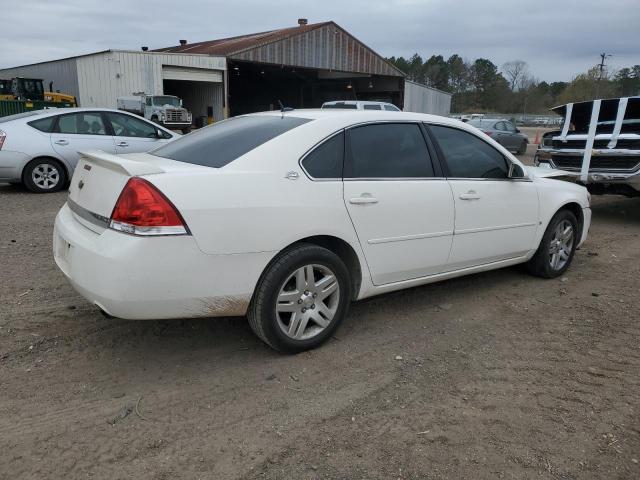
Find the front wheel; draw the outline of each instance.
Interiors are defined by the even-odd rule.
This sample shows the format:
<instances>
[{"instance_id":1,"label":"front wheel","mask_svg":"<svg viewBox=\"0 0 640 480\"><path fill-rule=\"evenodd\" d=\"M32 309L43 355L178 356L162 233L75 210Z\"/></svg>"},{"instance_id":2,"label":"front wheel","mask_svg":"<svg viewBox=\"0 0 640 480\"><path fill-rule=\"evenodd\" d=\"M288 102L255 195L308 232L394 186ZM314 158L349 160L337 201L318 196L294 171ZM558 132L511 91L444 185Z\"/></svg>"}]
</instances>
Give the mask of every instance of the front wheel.
<instances>
[{"instance_id":1,"label":"front wheel","mask_svg":"<svg viewBox=\"0 0 640 480\"><path fill-rule=\"evenodd\" d=\"M531 274L545 278L554 278L563 274L571 264L579 238L578 222L574 214L568 210L561 210L553 217L548 226L542 239L539 247L535 254L527 264L527 268Z\"/></svg>"},{"instance_id":2,"label":"front wheel","mask_svg":"<svg viewBox=\"0 0 640 480\"><path fill-rule=\"evenodd\" d=\"M316 348L330 337L346 316L351 297L351 284L347 268L339 257L329 250L312 244L301 244L284 252L272 262L259 281L248 312L250 326L259 338L276 350L293 353Z\"/></svg>"},{"instance_id":3,"label":"front wheel","mask_svg":"<svg viewBox=\"0 0 640 480\"><path fill-rule=\"evenodd\" d=\"M36 193L50 193L59 191L66 185L67 177L65 168L58 162L52 159L46 158L41 159L34 159L25 166L23 173L23 182L28 189Z\"/></svg>"}]
</instances>

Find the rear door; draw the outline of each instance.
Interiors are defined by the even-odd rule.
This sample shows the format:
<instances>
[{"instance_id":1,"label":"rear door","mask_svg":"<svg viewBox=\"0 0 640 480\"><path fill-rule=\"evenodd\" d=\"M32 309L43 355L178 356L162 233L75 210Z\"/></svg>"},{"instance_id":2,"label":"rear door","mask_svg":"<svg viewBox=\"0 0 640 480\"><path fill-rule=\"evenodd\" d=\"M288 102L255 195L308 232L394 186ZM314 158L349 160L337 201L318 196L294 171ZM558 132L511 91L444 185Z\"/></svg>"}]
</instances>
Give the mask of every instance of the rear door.
<instances>
[{"instance_id":1,"label":"rear door","mask_svg":"<svg viewBox=\"0 0 640 480\"><path fill-rule=\"evenodd\" d=\"M117 154L146 152L158 147L172 139L171 135L161 130L155 125L150 122L144 120L127 114L111 112L105 112L105 115L112 128L114 134L115 146ZM158 137L157 131L163 132L163 137Z\"/></svg>"},{"instance_id":2,"label":"rear door","mask_svg":"<svg viewBox=\"0 0 640 480\"><path fill-rule=\"evenodd\" d=\"M78 151L99 150L112 154L116 152L114 140L104 121L100 111L84 111L59 115L56 120L51 138L51 143L55 152L66 160L73 169L77 163L79 156Z\"/></svg>"},{"instance_id":3,"label":"rear door","mask_svg":"<svg viewBox=\"0 0 640 480\"><path fill-rule=\"evenodd\" d=\"M434 164L423 129L418 123L374 123L347 129L344 175L344 201L366 258L374 284L379 285L432 275L441 272L445 267L451 246L454 223L454 204L450 187L442 175L438 165Z\"/></svg>"},{"instance_id":4,"label":"rear door","mask_svg":"<svg viewBox=\"0 0 640 480\"><path fill-rule=\"evenodd\" d=\"M538 195L536 185L528 179L508 179L508 162L501 152L476 135L453 127L430 125L429 130L434 137L447 168L448 180L454 196L456 217L452 248L447 270L454 270L522 256L532 249L538 225Z\"/></svg>"}]
</instances>

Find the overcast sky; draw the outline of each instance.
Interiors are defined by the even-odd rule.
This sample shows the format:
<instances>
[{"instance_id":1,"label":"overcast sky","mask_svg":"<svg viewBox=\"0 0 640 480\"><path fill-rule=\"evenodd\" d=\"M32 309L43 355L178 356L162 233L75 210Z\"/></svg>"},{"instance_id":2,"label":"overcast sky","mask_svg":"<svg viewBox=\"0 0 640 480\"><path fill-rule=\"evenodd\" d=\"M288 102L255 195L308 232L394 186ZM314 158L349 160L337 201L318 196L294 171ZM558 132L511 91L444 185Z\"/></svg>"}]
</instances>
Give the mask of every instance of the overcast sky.
<instances>
[{"instance_id":1,"label":"overcast sky","mask_svg":"<svg viewBox=\"0 0 640 480\"><path fill-rule=\"evenodd\" d=\"M153 49L177 44L180 38L193 42L268 30L296 25L298 17L307 17L310 23L333 20L383 56L410 56L416 52L426 58L433 54L449 55L456 53L470 60L480 57L488 58L500 67L507 60L520 59L527 61L531 71L540 80L568 80L598 63L601 51L614 55L606 61L613 69L640 63L640 0L498 0L321 0L311 1L279 0L180 1L173 0L19 0L2 9L2 26L0 30L0 68L49 60L107 49L139 49L143 44Z\"/></svg>"}]
</instances>

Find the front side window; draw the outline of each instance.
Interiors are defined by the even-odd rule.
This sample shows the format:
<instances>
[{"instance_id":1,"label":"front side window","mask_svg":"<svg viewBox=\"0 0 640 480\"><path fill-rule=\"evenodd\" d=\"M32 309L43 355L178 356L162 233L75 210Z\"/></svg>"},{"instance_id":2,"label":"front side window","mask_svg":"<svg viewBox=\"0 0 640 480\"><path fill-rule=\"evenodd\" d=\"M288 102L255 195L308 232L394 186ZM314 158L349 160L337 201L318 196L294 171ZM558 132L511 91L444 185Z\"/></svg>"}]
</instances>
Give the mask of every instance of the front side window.
<instances>
[{"instance_id":1,"label":"front side window","mask_svg":"<svg viewBox=\"0 0 640 480\"><path fill-rule=\"evenodd\" d=\"M254 149L278 136L312 120L290 116L257 115L231 118L193 132L152 151L153 155L187 163L216 168L221 168Z\"/></svg>"},{"instance_id":2,"label":"front side window","mask_svg":"<svg viewBox=\"0 0 640 480\"><path fill-rule=\"evenodd\" d=\"M344 133L340 133L322 143L306 156L302 162L302 165L307 173L312 177L318 179L342 179L344 148Z\"/></svg>"},{"instance_id":3,"label":"front side window","mask_svg":"<svg viewBox=\"0 0 640 480\"><path fill-rule=\"evenodd\" d=\"M377 104L364 104L364 110L381 110L381 106Z\"/></svg>"},{"instance_id":4,"label":"front side window","mask_svg":"<svg viewBox=\"0 0 640 480\"><path fill-rule=\"evenodd\" d=\"M364 126L353 128L348 131L347 161L345 165L345 178L410 178L433 177L434 171L426 144L420 128L417 124L407 123L385 123Z\"/></svg>"},{"instance_id":5,"label":"front side window","mask_svg":"<svg viewBox=\"0 0 640 480\"><path fill-rule=\"evenodd\" d=\"M113 128L114 134L116 136L130 137L147 138L157 138L157 127L140 119L127 115L108 112L107 116Z\"/></svg>"},{"instance_id":6,"label":"front side window","mask_svg":"<svg viewBox=\"0 0 640 480\"><path fill-rule=\"evenodd\" d=\"M428 127L432 132L444 156L449 172L449 177L458 178L475 178L504 179L508 177L508 168L506 160L500 152L484 141L472 134L456 128L432 125Z\"/></svg>"},{"instance_id":7,"label":"front side window","mask_svg":"<svg viewBox=\"0 0 640 480\"><path fill-rule=\"evenodd\" d=\"M106 129L100 113L96 112L82 112L80 113L62 115L59 117L56 132L64 134L106 135Z\"/></svg>"}]
</instances>

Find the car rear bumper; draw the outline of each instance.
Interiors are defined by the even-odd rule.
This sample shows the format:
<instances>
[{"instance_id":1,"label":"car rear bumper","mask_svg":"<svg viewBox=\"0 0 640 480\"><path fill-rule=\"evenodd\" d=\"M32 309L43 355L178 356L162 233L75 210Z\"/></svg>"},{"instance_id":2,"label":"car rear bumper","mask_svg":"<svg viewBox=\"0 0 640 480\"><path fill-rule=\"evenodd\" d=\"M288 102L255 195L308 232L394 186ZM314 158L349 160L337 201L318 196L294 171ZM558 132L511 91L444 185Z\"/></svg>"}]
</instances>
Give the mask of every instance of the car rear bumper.
<instances>
[{"instance_id":1,"label":"car rear bumper","mask_svg":"<svg viewBox=\"0 0 640 480\"><path fill-rule=\"evenodd\" d=\"M90 230L77 220L66 203L57 215L54 228L53 251L56 263L76 290L90 302L111 316L127 319L157 319L244 315L259 277L274 253L267 252L233 255L208 255L200 250L192 236L170 236L147 238L129 235L107 229L100 233Z\"/></svg>"},{"instance_id":2,"label":"car rear bumper","mask_svg":"<svg viewBox=\"0 0 640 480\"><path fill-rule=\"evenodd\" d=\"M29 156L21 152L0 150L0 181L20 181L21 179L22 171L25 165L29 162L30 158Z\"/></svg>"}]
</instances>

